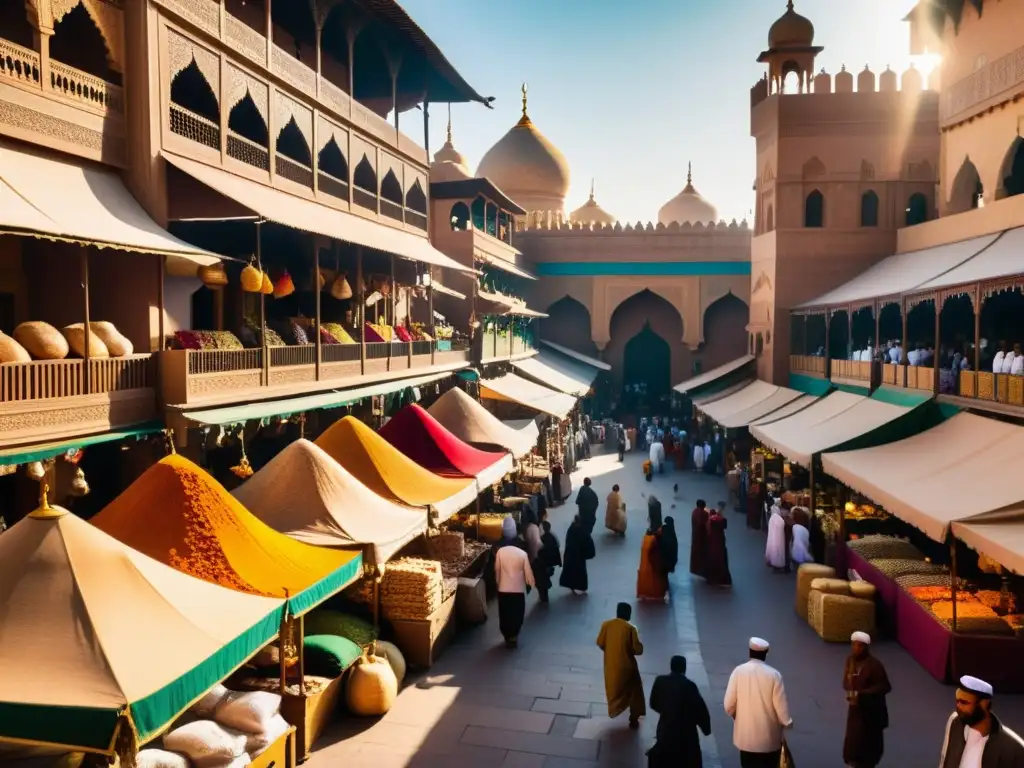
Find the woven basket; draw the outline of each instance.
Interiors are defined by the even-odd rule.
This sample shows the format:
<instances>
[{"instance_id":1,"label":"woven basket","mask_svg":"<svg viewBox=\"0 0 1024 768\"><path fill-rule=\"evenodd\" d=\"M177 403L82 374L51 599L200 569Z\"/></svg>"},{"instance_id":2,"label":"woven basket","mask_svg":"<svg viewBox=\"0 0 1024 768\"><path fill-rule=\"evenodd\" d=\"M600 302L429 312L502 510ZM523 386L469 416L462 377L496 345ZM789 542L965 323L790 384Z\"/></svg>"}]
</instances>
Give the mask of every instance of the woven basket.
<instances>
[{"instance_id":1,"label":"woven basket","mask_svg":"<svg viewBox=\"0 0 1024 768\"><path fill-rule=\"evenodd\" d=\"M841 579L831 578L817 578L812 581L810 585L810 591L832 594L850 595L850 582Z\"/></svg>"},{"instance_id":2,"label":"woven basket","mask_svg":"<svg viewBox=\"0 0 1024 768\"><path fill-rule=\"evenodd\" d=\"M864 581L855 581L849 583L849 589L851 596L863 599L874 600L877 594L877 588L871 583Z\"/></svg>"},{"instance_id":3,"label":"woven basket","mask_svg":"<svg viewBox=\"0 0 1024 768\"><path fill-rule=\"evenodd\" d=\"M214 289L218 289L228 285L229 281L228 277L221 262L217 262L216 264L198 267L197 272L197 276L207 288Z\"/></svg>"},{"instance_id":4,"label":"woven basket","mask_svg":"<svg viewBox=\"0 0 1024 768\"><path fill-rule=\"evenodd\" d=\"M844 595L830 594L822 592L812 591L809 600L809 622L821 639L827 642L849 642L852 634L858 630L873 635L875 631L875 604L871 601Z\"/></svg>"},{"instance_id":5,"label":"woven basket","mask_svg":"<svg viewBox=\"0 0 1024 768\"><path fill-rule=\"evenodd\" d=\"M808 598L811 582L816 579L823 578L830 578L835 576L835 571L833 567L814 563L800 565L797 574L795 604L795 610L800 617L806 620L808 613Z\"/></svg>"}]
</instances>

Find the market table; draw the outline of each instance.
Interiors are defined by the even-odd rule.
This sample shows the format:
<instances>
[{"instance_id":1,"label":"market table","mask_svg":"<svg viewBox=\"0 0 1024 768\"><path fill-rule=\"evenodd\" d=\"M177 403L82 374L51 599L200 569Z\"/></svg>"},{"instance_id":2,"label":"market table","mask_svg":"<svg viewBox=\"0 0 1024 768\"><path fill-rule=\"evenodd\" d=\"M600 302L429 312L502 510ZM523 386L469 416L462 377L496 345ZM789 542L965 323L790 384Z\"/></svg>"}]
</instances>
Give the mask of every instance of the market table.
<instances>
[{"instance_id":1,"label":"market table","mask_svg":"<svg viewBox=\"0 0 1024 768\"><path fill-rule=\"evenodd\" d=\"M864 580L876 587L878 594L878 601L881 607L878 614L880 626L890 631L897 627L897 615L899 596L902 591L895 582L872 565L860 555L846 546L846 567L855 571Z\"/></svg>"}]
</instances>

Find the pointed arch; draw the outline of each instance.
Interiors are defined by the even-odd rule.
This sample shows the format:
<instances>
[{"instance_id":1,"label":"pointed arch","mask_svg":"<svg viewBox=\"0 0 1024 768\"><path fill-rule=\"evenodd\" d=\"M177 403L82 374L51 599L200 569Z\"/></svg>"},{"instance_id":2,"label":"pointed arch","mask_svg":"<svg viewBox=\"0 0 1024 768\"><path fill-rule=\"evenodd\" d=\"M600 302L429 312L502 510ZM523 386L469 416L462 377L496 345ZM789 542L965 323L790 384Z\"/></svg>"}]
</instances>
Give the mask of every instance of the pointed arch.
<instances>
[{"instance_id":1,"label":"pointed arch","mask_svg":"<svg viewBox=\"0 0 1024 768\"><path fill-rule=\"evenodd\" d=\"M1024 194L1024 140L1018 135L1013 140L1007 150L1000 168L999 177L999 189L997 193L997 199Z\"/></svg>"},{"instance_id":2,"label":"pointed arch","mask_svg":"<svg viewBox=\"0 0 1024 768\"><path fill-rule=\"evenodd\" d=\"M877 193L872 190L868 190L862 194L861 201L860 223L861 227L877 227L879 223L879 199Z\"/></svg>"},{"instance_id":3,"label":"pointed arch","mask_svg":"<svg viewBox=\"0 0 1024 768\"><path fill-rule=\"evenodd\" d=\"M823 177L826 173L826 168L824 164L818 156L813 156L804 163L802 170L802 177L805 179L813 179Z\"/></svg>"},{"instance_id":4,"label":"pointed arch","mask_svg":"<svg viewBox=\"0 0 1024 768\"><path fill-rule=\"evenodd\" d=\"M349 192L349 167L343 152L333 135L327 142L318 154L318 187L320 191L337 198L347 200Z\"/></svg>"},{"instance_id":5,"label":"pointed arch","mask_svg":"<svg viewBox=\"0 0 1024 768\"><path fill-rule=\"evenodd\" d=\"M407 208L423 215L427 215L427 199L419 179L415 179L405 196L405 204Z\"/></svg>"},{"instance_id":6,"label":"pointed arch","mask_svg":"<svg viewBox=\"0 0 1024 768\"><path fill-rule=\"evenodd\" d=\"M825 200L821 190L815 189L805 198L804 225L807 228L820 228L824 226L825 208Z\"/></svg>"},{"instance_id":7,"label":"pointed arch","mask_svg":"<svg viewBox=\"0 0 1024 768\"><path fill-rule=\"evenodd\" d=\"M293 116L281 129L276 140L276 152L285 157L308 168L312 167L311 149Z\"/></svg>"},{"instance_id":8,"label":"pointed arch","mask_svg":"<svg viewBox=\"0 0 1024 768\"><path fill-rule=\"evenodd\" d=\"M121 85L122 76L111 68L108 44L98 24L83 2L79 1L59 19L55 21L49 43L51 57L55 60L110 83Z\"/></svg>"},{"instance_id":9,"label":"pointed arch","mask_svg":"<svg viewBox=\"0 0 1024 768\"><path fill-rule=\"evenodd\" d=\"M738 358L744 354L747 332L746 328L750 318L750 311L747 304L730 291L717 299L706 308L702 320L703 345L713 347L717 357L720 353L725 360Z\"/></svg>"},{"instance_id":10,"label":"pointed arch","mask_svg":"<svg viewBox=\"0 0 1024 768\"><path fill-rule=\"evenodd\" d=\"M233 158L264 170L269 170L269 131L265 119L250 94L247 90L245 95L232 107L228 117L227 154Z\"/></svg>"},{"instance_id":11,"label":"pointed arch","mask_svg":"<svg viewBox=\"0 0 1024 768\"><path fill-rule=\"evenodd\" d=\"M471 208L473 228L479 231L484 231L486 214L486 200L482 197L478 196L472 203Z\"/></svg>"},{"instance_id":12,"label":"pointed arch","mask_svg":"<svg viewBox=\"0 0 1024 768\"><path fill-rule=\"evenodd\" d=\"M190 64L176 74L172 81L170 91L170 131L219 151L220 147L220 107L216 94L193 57Z\"/></svg>"},{"instance_id":13,"label":"pointed arch","mask_svg":"<svg viewBox=\"0 0 1024 768\"><path fill-rule=\"evenodd\" d=\"M353 177L353 182L355 186L376 196L378 193L378 181L376 172L365 153L363 155L355 169Z\"/></svg>"},{"instance_id":14,"label":"pointed arch","mask_svg":"<svg viewBox=\"0 0 1024 768\"><path fill-rule=\"evenodd\" d=\"M970 158L966 157L957 172L950 190L949 213L953 214L965 212L979 207L979 199L984 193L984 189L979 172Z\"/></svg>"},{"instance_id":15,"label":"pointed arch","mask_svg":"<svg viewBox=\"0 0 1024 768\"><path fill-rule=\"evenodd\" d=\"M551 303L545 311L548 317L540 319L540 335L543 339L557 343L586 355L598 357L599 351L593 341L591 314L585 305L571 296L567 295Z\"/></svg>"},{"instance_id":16,"label":"pointed arch","mask_svg":"<svg viewBox=\"0 0 1024 768\"><path fill-rule=\"evenodd\" d=\"M396 204L402 206L404 202L401 184L393 170L389 169L381 181L380 190L380 196L384 199Z\"/></svg>"}]
</instances>

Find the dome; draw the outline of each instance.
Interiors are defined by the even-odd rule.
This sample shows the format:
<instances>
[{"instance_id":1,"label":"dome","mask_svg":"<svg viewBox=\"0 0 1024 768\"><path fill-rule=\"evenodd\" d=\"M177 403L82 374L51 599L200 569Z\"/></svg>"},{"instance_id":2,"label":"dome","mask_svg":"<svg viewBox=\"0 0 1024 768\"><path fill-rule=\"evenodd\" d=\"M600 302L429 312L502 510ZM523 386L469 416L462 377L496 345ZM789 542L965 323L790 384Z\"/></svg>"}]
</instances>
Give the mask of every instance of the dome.
<instances>
[{"instance_id":1,"label":"dome","mask_svg":"<svg viewBox=\"0 0 1024 768\"><path fill-rule=\"evenodd\" d=\"M587 202L570 214L570 221L577 223L611 226L616 222L616 217L606 211L596 202L594 194L594 186L592 181L591 187L590 196Z\"/></svg>"},{"instance_id":2,"label":"dome","mask_svg":"<svg viewBox=\"0 0 1024 768\"><path fill-rule=\"evenodd\" d=\"M679 224L716 223L719 219L717 209L697 192L692 183L692 165L688 170L687 185L678 195L669 201L660 209L658 217L659 223L666 226L675 223Z\"/></svg>"},{"instance_id":3,"label":"dome","mask_svg":"<svg viewBox=\"0 0 1024 768\"><path fill-rule=\"evenodd\" d=\"M813 44L814 36L814 27L811 21L794 11L793 1L789 0L786 12L771 27L769 31L769 45L770 49L809 47Z\"/></svg>"},{"instance_id":4,"label":"dome","mask_svg":"<svg viewBox=\"0 0 1024 768\"><path fill-rule=\"evenodd\" d=\"M453 143L451 118L449 114L446 142L439 151L435 153L433 162L430 167L430 181L437 182L460 181L469 179L473 176L468 169L466 158L456 150Z\"/></svg>"},{"instance_id":5,"label":"dome","mask_svg":"<svg viewBox=\"0 0 1024 768\"><path fill-rule=\"evenodd\" d=\"M477 177L485 177L518 204L529 211L561 211L570 185L570 170L564 155L534 126L527 113L526 86L523 87L523 113L521 119L484 155L477 169Z\"/></svg>"}]
</instances>

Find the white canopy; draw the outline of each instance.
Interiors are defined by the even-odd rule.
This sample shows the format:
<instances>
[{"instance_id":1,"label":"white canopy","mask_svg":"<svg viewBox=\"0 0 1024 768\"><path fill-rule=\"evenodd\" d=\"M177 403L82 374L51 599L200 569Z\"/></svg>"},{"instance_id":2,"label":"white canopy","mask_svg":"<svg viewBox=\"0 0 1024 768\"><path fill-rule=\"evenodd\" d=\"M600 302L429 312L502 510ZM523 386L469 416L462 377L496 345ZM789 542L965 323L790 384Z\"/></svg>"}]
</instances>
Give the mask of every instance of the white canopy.
<instances>
[{"instance_id":1,"label":"white canopy","mask_svg":"<svg viewBox=\"0 0 1024 768\"><path fill-rule=\"evenodd\" d=\"M919 529L933 540L943 542L952 522L969 523L965 537L991 529L989 525L1022 518L1024 491L1015 481L1024 451L1024 427L967 413L960 413L929 430L898 441L866 449L824 454L821 459L824 471L881 505L890 513ZM1022 549L1018 554L1017 568L1024 554ZM979 543L976 535L972 547Z\"/></svg>"},{"instance_id":2,"label":"white canopy","mask_svg":"<svg viewBox=\"0 0 1024 768\"><path fill-rule=\"evenodd\" d=\"M589 392L598 373L597 369L552 352L542 350L533 357L511 362L512 366L517 370L550 387L569 395L584 396Z\"/></svg>"},{"instance_id":3,"label":"white canopy","mask_svg":"<svg viewBox=\"0 0 1024 768\"><path fill-rule=\"evenodd\" d=\"M542 339L540 343L554 350L600 370L611 371L611 365L595 358L590 357L563 345L547 340Z\"/></svg>"},{"instance_id":4,"label":"white canopy","mask_svg":"<svg viewBox=\"0 0 1024 768\"><path fill-rule=\"evenodd\" d=\"M498 446L504 448L518 458L531 452L536 444L536 427L534 423L534 435L523 434L504 423L491 413L480 403L459 388L454 387L446 392L431 405L427 412L462 441L479 446Z\"/></svg>"},{"instance_id":5,"label":"white canopy","mask_svg":"<svg viewBox=\"0 0 1024 768\"><path fill-rule=\"evenodd\" d=\"M958 266L919 286L917 290L924 291L937 290L954 286L1018 275L1024 272L1024 261L1021 256L1024 252L1024 226L1004 232L989 246Z\"/></svg>"},{"instance_id":6,"label":"white canopy","mask_svg":"<svg viewBox=\"0 0 1024 768\"><path fill-rule=\"evenodd\" d=\"M747 355L686 380L673 388L684 395L712 383L719 379L739 370L756 359L753 355Z\"/></svg>"},{"instance_id":7,"label":"white canopy","mask_svg":"<svg viewBox=\"0 0 1024 768\"><path fill-rule=\"evenodd\" d=\"M563 420L575 406L576 398L529 381L513 374L508 374L494 379L480 379L481 397L516 403L553 416Z\"/></svg>"},{"instance_id":8,"label":"white canopy","mask_svg":"<svg viewBox=\"0 0 1024 768\"><path fill-rule=\"evenodd\" d=\"M327 547L361 548L366 550L369 562L381 565L403 546L427 529L427 509L402 506L376 495L320 448L308 440L301 439L290 444L234 492L234 496L252 513L273 529L305 543Z\"/></svg>"},{"instance_id":9,"label":"white canopy","mask_svg":"<svg viewBox=\"0 0 1024 768\"><path fill-rule=\"evenodd\" d=\"M783 406L752 419L748 425L764 425L787 417L803 410L811 405L819 399L812 395L797 393L801 395L796 399Z\"/></svg>"},{"instance_id":10,"label":"white canopy","mask_svg":"<svg viewBox=\"0 0 1024 768\"><path fill-rule=\"evenodd\" d=\"M832 306L909 292L965 262L993 243L998 236L998 234L979 237L926 249L893 255L874 265L843 285L800 307Z\"/></svg>"},{"instance_id":11,"label":"white canopy","mask_svg":"<svg viewBox=\"0 0 1024 768\"><path fill-rule=\"evenodd\" d=\"M710 417L726 428L735 428L747 426L759 418L799 398L802 393L787 388L776 386L760 380L756 380L749 383L743 388L724 398L697 407Z\"/></svg>"}]
</instances>

